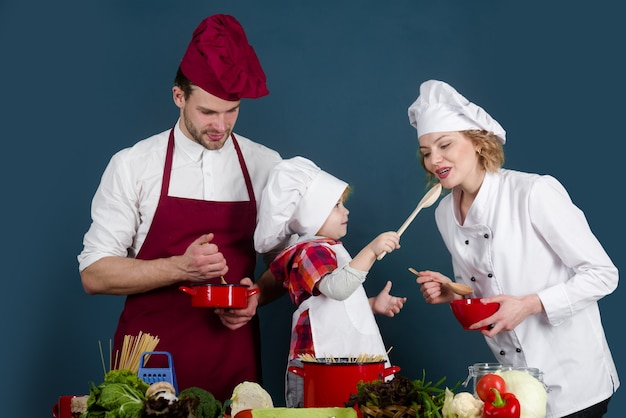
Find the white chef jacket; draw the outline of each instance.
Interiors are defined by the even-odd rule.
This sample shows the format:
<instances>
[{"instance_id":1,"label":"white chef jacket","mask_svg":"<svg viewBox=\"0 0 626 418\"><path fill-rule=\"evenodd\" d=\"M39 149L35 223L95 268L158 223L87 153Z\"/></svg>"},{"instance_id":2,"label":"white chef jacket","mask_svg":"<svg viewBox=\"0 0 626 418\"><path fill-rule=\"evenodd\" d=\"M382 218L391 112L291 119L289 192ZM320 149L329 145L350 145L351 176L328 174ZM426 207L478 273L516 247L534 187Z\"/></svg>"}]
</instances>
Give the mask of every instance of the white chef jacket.
<instances>
[{"instance_id":1,"label":"white chef jacket","mask_svg":"<svg viewBox=\"0 0 626 418\"><path fill-rule=\"evenodd\" d=\"M102 258L108 256L136 257L150 228L160 195L166 150L170 129L143 140L131 147L120 151L113 156L104 172L99 186L92 201L92 223L83 240L84 248L78 258L80 271ZM175 142L169 195L186 198L221 201L247 201L249 198L235 148L230 137L221 150L208 150L201 145L187 138L180 129L178 120L174 129ZM251 178L258 210L262 192L272 167L282 159L277 152L239 135L235 134Z\"/></svg>"},{"instance_id":2,"label":"white chef jacket","mask_svg":"<svg viewBox=\"0 0 626 418\"><path fill-rule=\"evenodd\" d=\"M435 212L437 226L452 257L455 280L472 286L477 296L538 294L546 312L528 317L512 331L500 333L493 338L484 338L499 362L541 369L544 373L544 381L549 388L547 417L560 417L583 409L606 399L619 387L619 380L603 329L597 300L614 291L618 283L618 271L592 232L583 213L572 202L564 187L553 177L502 169L495 173L487 173L463 225L460 224L459 201L460 191L455 190L441 201Z\"/></svg>"}]
</instances>

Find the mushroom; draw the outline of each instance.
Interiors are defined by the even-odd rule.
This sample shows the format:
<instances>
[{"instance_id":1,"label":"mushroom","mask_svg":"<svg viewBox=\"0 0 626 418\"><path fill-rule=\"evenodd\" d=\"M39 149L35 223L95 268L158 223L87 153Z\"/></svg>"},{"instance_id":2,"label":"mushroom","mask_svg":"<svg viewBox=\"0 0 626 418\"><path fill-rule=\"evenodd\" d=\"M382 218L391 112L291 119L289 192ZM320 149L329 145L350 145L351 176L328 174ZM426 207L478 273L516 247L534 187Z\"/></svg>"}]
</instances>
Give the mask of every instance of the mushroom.
<instances>
[{"instance_id":1,"label":"mushroom","mask_svg":"<svg viewBox=\"0 0 626 418\"><path fill-rule=\"evenodd\" d=\"M163 381L154 383L149 386L145 394L146 398L156 398L163 397L169 400L177 400L176 391L172 384L168 382Z\"/></svg>"},{"instance_id":2,"label":"mushroom","mask_svg":"<svg viewBox=\"0 0 626 418\"><path fill-rule=\"evenodd\" d=\"M145 405L146 409L145 411L148 416L165 416L169 412L168 409L172 404L178 400L175 388L168 382L156 382L149 386L145 393L147 400Z\"/></svg>"}]
</instances>

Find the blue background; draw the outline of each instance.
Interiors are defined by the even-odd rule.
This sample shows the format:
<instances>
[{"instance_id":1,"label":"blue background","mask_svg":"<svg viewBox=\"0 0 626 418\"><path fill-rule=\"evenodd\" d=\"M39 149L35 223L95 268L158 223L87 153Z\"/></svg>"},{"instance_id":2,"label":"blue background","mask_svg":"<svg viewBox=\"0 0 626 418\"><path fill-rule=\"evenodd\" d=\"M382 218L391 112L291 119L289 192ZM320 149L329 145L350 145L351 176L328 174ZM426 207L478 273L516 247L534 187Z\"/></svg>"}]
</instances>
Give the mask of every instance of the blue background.
<instances>
[{"instance_id":1,"label":"blue background","mask_svg":"<svg viewBox=\"0 0 626 418\"><path fill-rule=\"evenodd\" d=\"M1 349L2 417L46 417L59 394L87 394L90 380L99 383L103 376L98 341L107 350L124 299L110 296L86 296L81 287L76 258L90 222L90 201L112 153L173 125L179 112L171 100L172 78L192 32L201 19L213 13L231 13L241 21L265 69L271 94L263 99L243 103L236 131L278 150L286 158L302 154L353 185L349 233L344 242L353 254L380 232L398 228L425 192L424 174L416 157L416 133L407 120L407 108L417 96L419 83L432 77L448 81L467 97L487 109L507 130L506 167L557 176L587 216L592 228L620 270L624 270L622 207L617 204L623 180L624 60L624 28L620 5L609 1L582 2L420 1L238 1L0 0L0 60L2 141L0 172L2 180L1 314L4 322ZM433 382L446 375L449 385L466 378L468 365L493 360L479 333L463 331L446 306L427 306L407 268L432 269L451 274L450 260L435 228L432 208L424 210L402 237L402 248L374 265L366 283L369 294L376 294L388 278L394 281L394 293L410 297L404 309L395 319L381 318L379 322L393 361L407 377L420 378L423 369ZM264 383L278 406L283 403L282 389L292 307L287 297L262 309ZM624 287L600 301L606 333L619 370L624 371L626 342L622 330ZM608 417L622 417L626 404L624 389L615 394Z\"/></svg>"}]
</instances>

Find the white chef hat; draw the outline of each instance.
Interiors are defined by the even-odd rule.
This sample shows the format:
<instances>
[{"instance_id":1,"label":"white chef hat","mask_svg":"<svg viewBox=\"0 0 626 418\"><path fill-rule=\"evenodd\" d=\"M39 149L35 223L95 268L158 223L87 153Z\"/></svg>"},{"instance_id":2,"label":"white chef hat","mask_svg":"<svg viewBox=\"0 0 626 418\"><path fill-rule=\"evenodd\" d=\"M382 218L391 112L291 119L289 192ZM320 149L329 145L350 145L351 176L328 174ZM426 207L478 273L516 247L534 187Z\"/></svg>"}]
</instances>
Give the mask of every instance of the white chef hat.
<instances>
[{"instance_id":1,"label":"white chef hat","mask_svg":"<svg viewBox=\"0 0 626 418\"><path fill-rule=\"evenodd\" d=\"M418 137L433 132L444 132L470 130L484 130L494 133L503 144L506 142L506 133L502 126L480 107L468 100L447 83L436 80L429 80L421 84L419 97L408 109L408 114L411 125L417 129Z\"/></svg>"},{"instance_id":2,"label":"white chef hat","mask_svg":"<svg viewBox=\"0 0 626 418\"><path fill-rule=\"evenodd\" d=\"M264 253L285 245L294 233L300 236L309 235L314 236L322 226L346 189L348 184L323 171L314 162L302 157L295 157L279 162L272 170L261 198L259 213L259 219L254 236L255 250L260 253Z\"/></svg>"}]
</instances>

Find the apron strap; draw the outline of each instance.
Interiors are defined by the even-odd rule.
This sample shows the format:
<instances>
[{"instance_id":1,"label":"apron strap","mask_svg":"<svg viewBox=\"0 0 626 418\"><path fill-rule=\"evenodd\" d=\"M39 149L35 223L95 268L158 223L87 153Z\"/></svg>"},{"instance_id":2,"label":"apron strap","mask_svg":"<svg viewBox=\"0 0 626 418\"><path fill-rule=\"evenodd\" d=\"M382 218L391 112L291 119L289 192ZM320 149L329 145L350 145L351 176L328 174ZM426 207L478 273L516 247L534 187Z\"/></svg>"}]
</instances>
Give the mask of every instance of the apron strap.
<instances>
[{"instance_id":1,"label":"apron strap","mask_svg":"<svg viewBox=\"0 0 626 418\"><path fill-rule=\"evenodd\" d=\"M248 193L250 201L256 205L256 201L253 186L252 188L252 183L245 161L237 140L236 139L234 133L231 132L231 137L239 160L240 166L242 170Z\"/></svg>"},{"instance_id":2,"label":"apron strap","mask_svg":"<svg viewBox=\"0 0 626 418\"><path fill-rule=\"evenodd\" d=\"M162 180L161 197L167 196L169 189L171 174L172 163L173 159L174 139L174 128L172 128L170 132L168 142L164 168Z\"/></svg>"}]
</instances>

